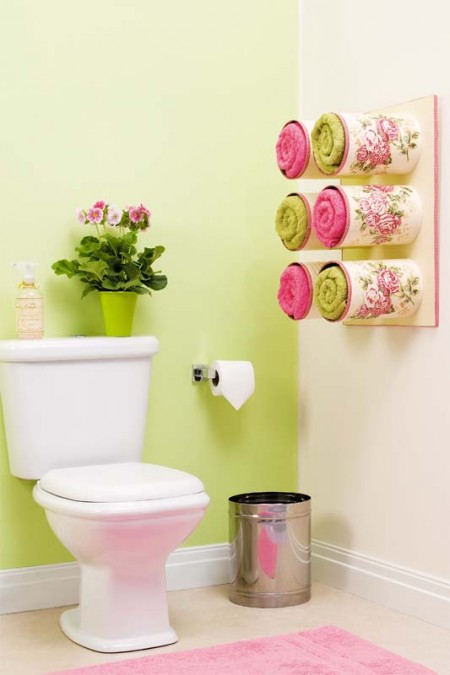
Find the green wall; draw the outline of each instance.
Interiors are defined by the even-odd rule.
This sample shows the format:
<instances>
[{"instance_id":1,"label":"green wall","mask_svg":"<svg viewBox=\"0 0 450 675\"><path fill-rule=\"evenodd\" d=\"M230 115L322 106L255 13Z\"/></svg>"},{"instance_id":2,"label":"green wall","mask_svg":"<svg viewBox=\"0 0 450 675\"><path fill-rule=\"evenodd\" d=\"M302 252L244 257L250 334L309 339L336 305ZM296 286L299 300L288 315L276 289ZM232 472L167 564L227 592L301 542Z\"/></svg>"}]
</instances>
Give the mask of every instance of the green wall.
<instances>
[{"instance_id":1,"label":"green wall","mask_svg":"<svg viewBox=\"0 0 450 675\"><path fill-rule=\"evenodd\" d=\"M1 339L14 337L15 278L8 262L23 259L36 259L45 300L46 336L102 333L98 301L94 294L81 302L78 282L55 277L48 267L57 258L69 256L84 230L74 219L74 209L102 198L120 205L143 201L153 212L152 229L141 238L150 245L161 243L168 247L160 265L170 278L167 290L138 301L135 334L156 334L162 347L154 365L144 459L189 471L201 477L212 500L206 517L187 544L198 545L227 541L227 497L240 491L296 489L297 381L296 328L277 308L276 293L279 274L292 257L281 248L272 224L279 200L293 188L277 171L273 146L282 123L297 114L297 0L228 0L222 3L205 0L78 0L77 4L50 0L9 0L0 12L4 36L0 43L2 79L0 178L3 197L0 277ZM31 500L32 482L10 477L3 428L0 428L1 520L0 567L9 568L55 563L71 559L49 530L42 509ZM256 393L238 413L224 399L212 397L207 386L190 384L191 363L217 359L251 359L256 372ZM117 409L127 406L127 391L117 391Z\"/></svg>"}]
</instances>

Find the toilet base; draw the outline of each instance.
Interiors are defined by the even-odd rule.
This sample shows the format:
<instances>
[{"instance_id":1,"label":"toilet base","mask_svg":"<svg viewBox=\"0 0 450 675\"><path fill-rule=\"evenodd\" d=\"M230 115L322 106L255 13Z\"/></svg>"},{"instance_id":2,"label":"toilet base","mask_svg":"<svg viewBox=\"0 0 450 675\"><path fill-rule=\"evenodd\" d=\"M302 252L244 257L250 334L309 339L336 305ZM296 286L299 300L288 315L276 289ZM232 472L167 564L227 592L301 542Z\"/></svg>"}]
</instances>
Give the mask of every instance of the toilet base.
<instances>
[{"instance_id":1,"label":"toilet base","mask_svg":"<svg viewBox=\"0 0 450 675\"><path fill-rule=\"evenodd\" d=\"M65 635L74 642L82 646L95 651L106 653L135 651L172 644L178 641L178 637L173 629L162 632L134 638L122 639L117 640L100 638L87 633L80 629L80 615L79 608L67 610L60 615L60 626Z\"/></svg>"}]
</instances>

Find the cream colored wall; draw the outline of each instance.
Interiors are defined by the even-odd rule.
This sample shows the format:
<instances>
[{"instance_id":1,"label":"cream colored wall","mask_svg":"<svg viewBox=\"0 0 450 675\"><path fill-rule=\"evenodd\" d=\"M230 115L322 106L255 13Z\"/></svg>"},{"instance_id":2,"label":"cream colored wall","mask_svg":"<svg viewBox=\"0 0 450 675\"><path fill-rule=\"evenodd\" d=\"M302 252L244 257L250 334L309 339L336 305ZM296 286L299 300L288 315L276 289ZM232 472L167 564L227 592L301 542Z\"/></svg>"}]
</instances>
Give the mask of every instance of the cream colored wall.
<instances>
[{"instance_id":1,"label":"cream colored wall","mask_svg":"<svg viewBox=\"0 0 450 675\"><path fill-rule=\"evenodd\" d=\"M450 507L450 306L447 293L450 286L450 124L449 35L450 10L442 0L379 0L375 3L363 3L358 0L303 0L301 4L301 115L306 118L318 117L322 112L364 110L408 100L435 93L440 99L440 150L441 324L438 329L380 328L352 328L320 322L305 322L300 328L300 414L299 473L301 488L313 495L313 537L421 572L449 579L450 573L450 539L447 532Z\"/></svg>"}]
</instances>

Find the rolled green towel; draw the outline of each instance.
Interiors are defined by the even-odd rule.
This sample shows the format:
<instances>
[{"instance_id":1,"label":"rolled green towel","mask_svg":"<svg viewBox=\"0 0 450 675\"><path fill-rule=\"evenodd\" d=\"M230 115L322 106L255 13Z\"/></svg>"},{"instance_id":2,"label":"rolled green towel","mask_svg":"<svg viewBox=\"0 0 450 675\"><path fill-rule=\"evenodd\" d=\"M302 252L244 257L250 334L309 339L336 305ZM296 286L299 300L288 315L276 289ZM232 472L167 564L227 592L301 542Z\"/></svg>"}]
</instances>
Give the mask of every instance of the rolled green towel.
<instances>
[{"instance_id":1,"label":"rolled green towel","mask_svg":"<svg viewBox=\"0 0 450 675\"><path fill-rule=\"evenodd\" d=\"M326 174L333 174L338 170L344 158L345 144L345 129L338 115L331 113L325 113L316 122L311 133L311 135L314 158L320 170Z\"/></svg>"},{"instance_id":2,"label":"rolled green towel","mask_svg":"<svg viewBox=\"0 0 450 675\"><path fill-rule=\"evenodd\" d=\"M303 199L297 194L293 194L288 196L283 200L278 208L276 216L276 230L283 243L288 250L295 251L300 249L305 240L310 229L310 213Z\"/></svg>"},{"instance_id":3,"label":"rolled green towel","mask_svg":"<svg viewBox=\"0 0 450 675\"><path fill-rule=\"evenodd\" d=\"M322 316L327 319L333 321L338 320L343 314L346 308L348 295L348 286L346 277L342 269L337 265L333 265L321 271L316 280L314 291L314 301Z\"/></svg>"}]
</instances>

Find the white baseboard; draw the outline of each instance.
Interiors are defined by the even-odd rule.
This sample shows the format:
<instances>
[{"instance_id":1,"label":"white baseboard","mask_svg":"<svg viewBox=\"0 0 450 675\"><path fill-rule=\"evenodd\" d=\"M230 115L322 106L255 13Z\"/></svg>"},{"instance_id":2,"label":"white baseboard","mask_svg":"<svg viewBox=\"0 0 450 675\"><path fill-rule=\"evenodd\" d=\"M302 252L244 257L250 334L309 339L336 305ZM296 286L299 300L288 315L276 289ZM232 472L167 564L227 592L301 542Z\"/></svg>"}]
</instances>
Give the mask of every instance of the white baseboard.
<instances>
[{"instance_id":1,"label":"white baseboard","mask_svg":"<svg viewBox=\"0 0 450 675\"><path fill-rule=\"evenodd\" d=\"M313 579L439 626L450 629L450 582L423 574L318 540L312 540L312 573ZM78 603L79 571L77 563L64 563L0 571L0 614L70 605ZM177 549L168 559L166 573L168 590L178 590L229 583L229 544L212 545Z\"/></svg>"},{"instance_id":2,"label":"white baseboard","mask_svg":"<svg viewBox=\"0 0 450 675\"><path fill-rule=\"evenodd\" d=\"M181 548L170 555L166 567L167 590L179 590L224 584L228 583L230 575L229 564L230 556L228 543Z\"/></svg>"},{"instance_id":3,"label":"white baseboard","mask_svg":"<svg viewBox=\"0 0 450 675\"><path fill-rule=\"evenodd\" d=\"M374 602L442 627L450 629L450 581L425 575L414 571L318 540L312 540L312 575L314 579L336 588L365 598Z\"/></svg>"},{"instance_id":4,"label":"white baseboard","mask_svg":"<svg viewBox=\"0 0 450 675\"><path fill-rule=\"evenodd\" d=\"M79 592L79 568L77 562L12 569L0 571L0 614L4 614L18 612L77 604ZM178 590L229 583L229 544L218 544L214 545L182 548L178 549L170 555L166 566L167 590Z\"/></svg>"}]
</instances>

